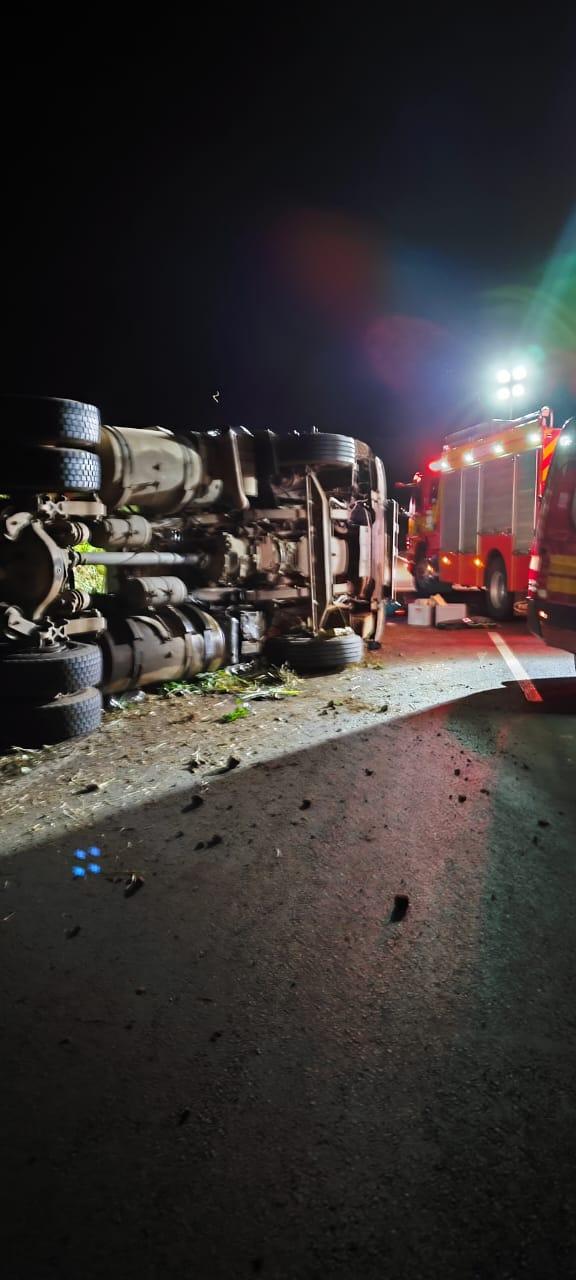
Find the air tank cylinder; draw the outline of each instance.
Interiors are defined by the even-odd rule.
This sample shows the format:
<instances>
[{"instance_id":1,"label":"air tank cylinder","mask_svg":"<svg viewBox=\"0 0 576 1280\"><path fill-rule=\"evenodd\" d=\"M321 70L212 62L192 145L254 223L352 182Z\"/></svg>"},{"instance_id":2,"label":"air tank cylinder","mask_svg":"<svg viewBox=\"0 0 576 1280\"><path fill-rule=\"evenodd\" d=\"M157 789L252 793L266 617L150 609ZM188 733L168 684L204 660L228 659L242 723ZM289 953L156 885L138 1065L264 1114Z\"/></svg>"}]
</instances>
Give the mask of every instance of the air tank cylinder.
<instances>
[{"instance_id":1,"label":"air tank cylinder","mask_svg":"<svg viewBox=\"0 0 576 1280\"><path fill-rule=\"evenodd\" d=\"M127 579L122 586L121 595L127 605L136 612L143 609L157 608L169 604L178 605L184 602L188 594L188 587L182 579L175 577L159 577L132 577Z\"/></svg>"},{"instance_id":2,"label":"air tank cylinder","mask_svg":"<svg viewBox=\"0 0 576 1280\"><path fill-rule=\"evenodd\" d=\"M183 510L209 491L212 500L216 500L222 488L221 481L214 481L212 486L207 478L199 441L195 439L184 441L160 429L145 428L139 429L104 426L102 430L100 449L102 472L100 497L110 510L128 506L138 506L142 512L170 514Z\"/></svg>"}]
</instances>

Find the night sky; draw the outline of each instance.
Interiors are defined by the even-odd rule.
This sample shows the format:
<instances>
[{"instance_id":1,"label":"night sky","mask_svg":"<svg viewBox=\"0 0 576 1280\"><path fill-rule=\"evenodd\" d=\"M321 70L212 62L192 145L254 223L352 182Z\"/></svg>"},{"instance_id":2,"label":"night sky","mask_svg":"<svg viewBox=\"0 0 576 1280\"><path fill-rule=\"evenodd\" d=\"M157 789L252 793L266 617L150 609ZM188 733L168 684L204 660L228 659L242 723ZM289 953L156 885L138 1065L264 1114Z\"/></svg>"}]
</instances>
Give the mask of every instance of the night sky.
<instances>
[{"instance_id":1,"label":"night sky","mask_svg":"<svg viewBox=\"0 0 576 1280\"><path fill-rule=\"evenodd\" d=\"M572 20L533 28L529 16L423 27L414 13L403 37L354 26L353 11L341 26L314 30L308 18L285 12L273 30L218 31L192 46L188 59L115 59L34 73L16 60L3 82L5 198L4 252L5 390L64 395L97 403L110 423L200 428L222 422L282 430L310 426L354 434L371 442L397 477L421 463L447 430L498 411L487 396L493 363L531 346L541 363L530 408L548 399L563 417L576 405L571 304L576 295L571 222L576 199L575 30ZM558 313L541 302L551 287L562 295Z\"/></svg>"}]
</instances>

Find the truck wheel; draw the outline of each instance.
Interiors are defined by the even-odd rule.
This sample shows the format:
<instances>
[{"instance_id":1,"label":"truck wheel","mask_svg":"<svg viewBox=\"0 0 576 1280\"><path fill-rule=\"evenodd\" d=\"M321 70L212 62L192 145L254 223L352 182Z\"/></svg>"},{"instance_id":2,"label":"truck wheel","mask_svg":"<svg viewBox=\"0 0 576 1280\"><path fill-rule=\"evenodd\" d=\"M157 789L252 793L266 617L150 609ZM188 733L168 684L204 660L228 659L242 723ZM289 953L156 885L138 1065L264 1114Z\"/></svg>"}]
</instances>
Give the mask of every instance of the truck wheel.
<instances>
[{"instance_id":1,"label":"truck wheel","mask_svg":"<svg viewBox=\"0 0 576 1280\"><path fill-rule=\"evenodd\" d=\"M3 742L29 747L38 747L86 735L100 726L102 711L102 700L100 692L93 687L43 703L25 703L17 699L5 699L1 705L1 733Z\"/></svg>"},{"instance_id":2,"label":"truck wheel","mask_svg":"<svg viewBox=\"0 0 576 1280\"><path fill-rule=\"evenodd\" d=\"M97 446L100 441L101 426L99 409L92 405L64 399L36 396L20 396L2 395L0 399L0 440L8 442L23 439L42 444L79 444L84 447Z\"/></svg>"},{"instance_id":3,"label":"truck wheel","mask_svg":"<svg viewBox=\"0 0 576 1280\"><path fill-rule=\"evenodd\" d=\"M309 672L336 669L362 661L364 654L364 645L361 636L351 632L346 635L322 638L296 635L287 635L269 639L266 649L267 656L273 664L279 666L286 664L298 672Z\"/></svg>"},{"instance_id":4,"label":"truck wheel","mask_svg":"<svg viewBox=\"0 0 576 1280\"><path fill-rule=\"evenodd\" d=\"M503 621L513 617L514 596L508 589L506 567L500 555L492 557L487 568L485 586L487 606L487 610L490 616L497 620Z\"/></svg>"},{"instance_id":5,"label":"truck wheel","mask_svg":"<svg viewBox=\"0 0 576 1280\"><path fill-rule=\"evenodd\" d=\"M276 443L278 460L282 464L334 466L354 466L356 459L356 449L355 440L351 437L325 433L312 433L300 436L294 435L279 438Z\"/></svg>"},{"instance_id":6,"label":"truck wheel","mask_svg":"<svg viewBox=\"0 0 576 1280\"><path fill-rule=\"evenodd\" d=\"M38 446L5 449L2 459L2 487L9 492L16 490L30 490L38 492L94 492L99 489L101 478L100 459L93 453L78 449L57 448Z\"/></svg>"},{"instance_id":7,"label":"truck wheel","mask_svg":"<svg viewBox=\"0 0 576 1280\"><path fill-rule=\"evenodd\" d=\"M435 593L438 589L438 577L430 574L428 567L428 560L426 556L422 556L415 562L413 576L417 594L422 597L427 597Z\"/></svg>"},{"instance_id":8,"label":"truck wheel","mask_svg":"<svg viewBox=\"0 0 576 1280\"><path fill-rule=\"evenodd\" d=\"M20 698L25 701L32 699L49 699L61 694L71 694L100 684L102 679L102 653L99 645L73 644L66 648L60 648L53 651L31 650L14 650L5 646L0 652L0 696L10 698Z\"/></svg>"}]
</instances>

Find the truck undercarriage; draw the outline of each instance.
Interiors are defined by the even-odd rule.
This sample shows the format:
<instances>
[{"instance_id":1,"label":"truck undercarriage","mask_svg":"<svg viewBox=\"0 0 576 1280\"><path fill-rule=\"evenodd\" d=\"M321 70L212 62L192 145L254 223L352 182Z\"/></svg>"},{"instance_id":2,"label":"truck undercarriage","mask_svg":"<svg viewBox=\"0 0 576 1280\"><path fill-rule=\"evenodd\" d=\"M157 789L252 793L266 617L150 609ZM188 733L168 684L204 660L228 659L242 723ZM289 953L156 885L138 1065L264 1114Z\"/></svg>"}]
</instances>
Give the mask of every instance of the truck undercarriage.
<instances>
[{"instance_id":1,"label":"truck undercarriage","mask_svg":"<svg viewBox=\"0 0 576 1280\"><path fill-rule=\"evenodd\" d=\"M362 658L362 638L379 638L383 630L385 599L391 578L386 526L386 487L383 466L365 445L349 436L223 430L176 434L163 428L124 428L101 425L98 409L77 402L29 397L4 397L0 402L0 436L3 442L0 518L0 691L4 737L17 741L52 741L90 731L101 719L101 695L193 675L268 654L269 659L304 671L344 665ZM101 566L106 582L86 590L86 566Z\"/></svg>"}]
</instances>

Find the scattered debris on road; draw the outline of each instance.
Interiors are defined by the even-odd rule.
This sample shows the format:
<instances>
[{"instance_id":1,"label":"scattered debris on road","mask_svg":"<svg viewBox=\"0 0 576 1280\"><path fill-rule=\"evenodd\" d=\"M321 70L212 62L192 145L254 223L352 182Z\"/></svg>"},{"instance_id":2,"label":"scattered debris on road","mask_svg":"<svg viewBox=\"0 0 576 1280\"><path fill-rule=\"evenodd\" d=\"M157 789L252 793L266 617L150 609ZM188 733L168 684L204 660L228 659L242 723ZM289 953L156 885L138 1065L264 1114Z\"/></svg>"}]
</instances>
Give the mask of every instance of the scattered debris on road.
<instances>
[{"instance_id":1,"label":"scattered debris on road","mask_svg":"<svg viewBox=\"0 0 576 1280\"><path fill-rule=\"evenodd\" d=\"M125 883L124 890L124 895L127 899L136 893L143 887L145 882L143 876L133 872Z\"/></svg>"},{"instance_id":2,"label":"scattered debris on road","mask_svg":"<svg viewBox=\"0 0 576 1280\"><path fill-rule=\"evenodd\" d=\"M399 922L405 917L409 907L409 895L402 893L395 895L393 909L390 918L390 922L393 923Z\"/></svg>"},{"instance_id":3,"label":"scattered debris on road","mask_svg":"<svg viewBox=\"0 0 576 1280\"><path fill-rule=\"evenodd\" d=\"M290 668L285 665L279 668L264 665L259 660L230 668L223 668L213 672L201 673L191 680L168 681L162 685L163 696L190 696L220 694L230 694L238 696L242 701L258 699L275 699L298 696L301 692L301 681Z\"/></svg>"},{"instance_id":4,"label":"scattered debris on road","mask_svg":"<svg viewBox=\"0 0 576 1280\"><path fill-rule=\"evenodd\" d=\"M195 794L190 802L181 809L181 813L186 813L194 811L204 803L203 797L198 794Z\"/></svg>"},{"instance_id":5,"label":"scattered debris on road","mask_svg":"<svg viewBox=\"0 0 576 1280\"><path fill-rule=\"evenodd\" d=\"M146 701L147 695L141 688L140 690L128 690L121 694L110 696L106 699L106 705L111 710L123 710L127 707L133 704L138 704Z\"/></svg>"},{"instance_id":6,"label":"scattered debris on road","mask_svg":"<svg viewBox=\"0 0 576 1280\"><path fill-rule=\"evenodd\" d=\"M206 764L206 760L201 757L199 749L197 749L192 757L185 767L191 772L195 771L203 765Z\"/></svg>"},{"instance_id":7,"label":"scattered debris on road","mask_svg":"<svg viewBox=\"0 0 576 1280\"><path fill-rule=\"evenodd\" d=\"M236 721L240 719L248 717L249 711L247 707L241 703L238 703L233 710L224 714L221 718L221 723L228 723Z\"/></svg>"},{"instance_id":8,"label":"scattered debris on road","mask_svg":"<svg viewBox=\"0 0 576 1280\"><path fill-rule=\"evenodd\" d=\"M211 776L222 775L236 768L240 765L240 758L230 755L224 764L210 771Z\"/></svg>"}]
</instances>

